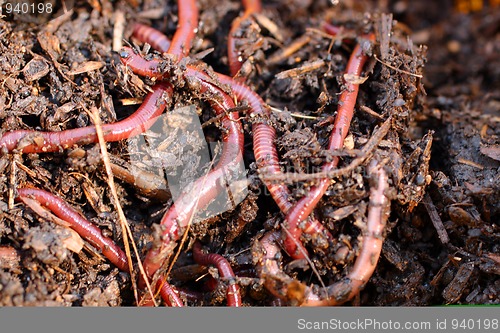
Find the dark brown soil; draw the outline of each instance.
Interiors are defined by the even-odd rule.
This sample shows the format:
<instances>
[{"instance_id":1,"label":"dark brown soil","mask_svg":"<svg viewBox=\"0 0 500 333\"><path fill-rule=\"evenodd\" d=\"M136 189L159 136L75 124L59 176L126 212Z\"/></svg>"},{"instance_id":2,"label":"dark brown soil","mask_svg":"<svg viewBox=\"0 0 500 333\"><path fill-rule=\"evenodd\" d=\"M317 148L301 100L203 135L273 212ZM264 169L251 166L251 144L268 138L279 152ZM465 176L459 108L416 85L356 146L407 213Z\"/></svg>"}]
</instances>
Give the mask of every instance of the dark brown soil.
<instances>
[{"instance_id":1,"label":"dark brown soil","mask_svg":"<svg viewBox=\"0 0 500 333\"><path fill-rule=\"evenodd\" d=\"M334 235L338 247L348 244L349 250L341 259L334 250L317 248L315 242L304 238L311 258L325 285L342 278L356 258L362 236L358 227L366 221L370 178L366 167L372 157L382 161L390 175L392 209L382 253L376 271L362 293L349 304L380 306L462 304L500 304L500 6L485 2L483 8L463 14L452 1L338 1L273 1L264 1L263 14L271 23L259 20L249 28L247 83L275 108L271 122L278 130L277 145L284 170L304 173L314 171L332 154L325 150L331 127L326 119L335 113L342 75L355 40L368 31L375 31L377 42L366 51L374 55L364 68L369 79L361 85L356 111L340 166L348 165L385 119L392 117L392 128L367 161L332 184L314 213ZM126 19L124 34L117 37L129 41L133 22L146 23L172 36L176 29L177 1L142 0L98 1L75 1L71 11L63 14L59 1L52 1L57 12L45 15L6 16L0 20L0 134L19 129L54 131L93 125L87 110L98 107L102 123L112 123L133 113L151 81L132 74L121 64L118 50L113 51L113 38L120 16ZM134 306L131 277L115 268L87 242L79 250L78 237L66 228L41 217L24 205L14 201L16 187L38 187L59 195L123 246L122 234L97 143L54 153L24 155L0 152L0 306ZM204 293L203 299L188 301L189 305L225 305L223 284L214 292L205 292L207 276L214 272L195 265L190 254L193 240L200 239L206 248L227 257L238 275L246 307L274 304L254 271L251 246L266 230L280 229L283 218L257 174L251 140L251 119L242 111L245 132L245 163L249 171L249 196L234 209L193 226L169 279L174 286ZM200 27L191 53L222 73L228 73L226 41L231 21L241 13L240 1L200 0ZM151 193L117 178L116 190L142 256L147 251L161 216L171 204L168 193ZM175 106L196 105L202 124L216 116L207 103L184 87L175 90ZM291 261L284 255L284 271L306 283L320 283L308 264ZM114 163L128 165L127 143L120 142L107 144ZM318 31L325 20L345 28L345 41L330 38ZM277 60L278 51L305 35L310 41L293 54ZM295 200L305 195L313 182L289 182ZM221 141L216 121L204 129L207 141ZM171 146L172 152L186 150L181 140ZM141 164L145 169L157 167L154 160ZM294 69L304 67L312 69L298 75ZM162 163L176 163L165 155Z\"/></svg>"}]
</instances>

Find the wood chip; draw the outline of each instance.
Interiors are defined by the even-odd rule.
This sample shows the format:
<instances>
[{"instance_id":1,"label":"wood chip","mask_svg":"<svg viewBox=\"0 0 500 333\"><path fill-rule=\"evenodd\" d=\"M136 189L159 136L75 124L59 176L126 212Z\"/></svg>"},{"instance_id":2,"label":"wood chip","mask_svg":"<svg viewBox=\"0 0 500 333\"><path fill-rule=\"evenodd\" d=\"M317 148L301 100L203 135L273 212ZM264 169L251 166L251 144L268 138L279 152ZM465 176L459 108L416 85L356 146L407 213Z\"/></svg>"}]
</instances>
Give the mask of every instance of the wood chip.
<instances>
[{"instance_id":1,"label":"wood chip","mask_svg":"<svg viewBox=\"0 0 500 333\"><path fill-rule=\"evenodd\" d=\"M68 72L66 73L69 75L76 75L89 72L100 69L100 68L104 67L105 64L103 62L95 61L89 61L82 64L75 69Z\"/></svg>"},{"instance_id":2,"label":"wood chip","mask_svg":"<svg viewBox=\"0 0 500 333\"><path fill-rule=\"evenodd\" d=\"M276 39L281 42L283 42L284 38L281 32L281 29L272 21L267 17L266 16L259 13L254 13L253 15L257 21L258 24L268 30L274 37Z\"/></svg>"},{"instance_id":3,"label":"wood chip","mask_svg":"<svg viewBox=\"0 0 500 333\"><path fill-rule=\"evenodd\" d=\"M480 148L480 152L485 155L495 160L500 161L500 145L495 145L487 147L485 146L481 146Z\"/></svg>"},{"instance_id":4,"label":"wood chip","mask_svg":"<svg viewBox=\"0 0 500 333\"><path fill-rule=\"evenodd\" d=\"M385 13L381 15L381 18L379 26L380 32L380 43L381 59L385 61L387 58L389 54L389 49L390 39L392 28L393 17L392 14L385 14Z\"/></svg>"},{"instance_id":5,"label":"wood chip","mask_svg":"<svg viewBox=\"0 0 500 333\"><path fill-rule=\"evenodd\" d=\"M470 262L469 263L465 263L460 266L457 273L453 279L442 292L442 295L448 303L453 303L457 302L460 298L464 290L467 286L474 269L474 263Z\"/></svg>"},{"instance_id":6,"label":"wood chip","mask_svg":"<svg viewBox=\"0 0 500 333\"><path fill-rule=\"evenodd\" d=\"M48 74L50 69L48 64L46 60L40 57L35 57L26 64L22 71L24 76L27 81L35 81L43 77Z\"/></svg>"},{"instance_id":7,"label":"wood chip","mask_svg":"<svg viewBox=\"0 0 500 333\"><path fill-rule=\"evenodd\" d=\"M353 205L349 205L349 206L342 207L337 209L332 212L325 213L326 216L331 218L337 221L339 221L353 214L358 209L357 206Z\"/></svg>"},{"instance_id":8,"label":"wood chip","mask_svg":"<svg viewBox=\"0 0 500 333\"><path fill-rule=\"evenodd\" d=\"M373 117L379 120L383 120L383 119L382 115L379 114L370 108L364 105L361 105L360 108L360 110Z\"/></svg>"},{"instance_id":9,"label":"wood chip","mask_svg":"<svg viewBox=\"0 0 500 333\"><path fill-rule=\"evenodd\" d=\"M429 194L426 193L423 198L423 202L425 207L438 234L438 236L440 240L443 244L447 244L450 240L446 230L437 210L433 203L431 198L430 198Z\"/></svg>"},{"instance_id":10,"label":"wood chip","mask_svg":"<svg viewBox=\"0 0 500 333\"><path fill-rule=\"evenodd\" d=\"M121 99L120 101L123 106L134 105L142 104L143 100L142 98L123 98L125 99Z\"/></svg>"}]
</instances>

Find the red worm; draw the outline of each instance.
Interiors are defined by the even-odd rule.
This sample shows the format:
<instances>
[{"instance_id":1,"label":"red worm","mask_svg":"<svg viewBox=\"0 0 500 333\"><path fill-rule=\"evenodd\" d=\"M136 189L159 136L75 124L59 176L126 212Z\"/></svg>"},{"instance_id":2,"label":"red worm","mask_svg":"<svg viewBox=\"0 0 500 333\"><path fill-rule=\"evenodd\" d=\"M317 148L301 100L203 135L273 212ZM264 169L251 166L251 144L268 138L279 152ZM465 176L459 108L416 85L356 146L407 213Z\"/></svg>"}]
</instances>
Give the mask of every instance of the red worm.
<instances>
[{"instance_id":1,"label":"red worm","mask_svg":"<svg viewBox=\"0 0 500 333\"><path fill-rule=\"evenodd\" d=\"M246 101L250 108L250 114L254 121L252 128L254 152L258 168L262 171L278 174L282 173L279 163L278 153L275 145L276 137L276 131L267 121L270 117L270 113L261 97L252 90L247 85L238 82L231 78L222 74L217 74L221 83L229 85L238 101ZM286 214L292 206L291 194L287 186L283 184L268 182L266 185L273 198L282 212ZM305 232L309 234L321 234L331 240L333 238L329 232L322 226L320 222L314 219L307 219L304 225Z\"/></svg>"},{"instance_id":2,"label":"red worm","mask_svg":"<svg viewBox=\"0 0 500 333\"><path fill-rule=\"evenodd\" d=\"M241 26L244 21L249 19L253 14L261 11L261 4L260 0L243 0L242 2L245 9L244 13L241 17L237 17L233 22L229 33L228 40L228 58L230 73L232 77L236 76L241 68L244 61L239 53L237 46L237 41L241 34Z\"/></svg>"},{"instance_id":3,"label":"red worm","mask_svg":"<svg viewBox=\"0 0 500 333\"><path fill-rule=\"evenodd\" d=\"M115 243L112 239L103 235L100 229L81 216L79 213L62 199L46 191L33 188L21 188L17 190L18 192L18 199L24 202L25 198L33 199L37 201L42 205L47 207L51 211L58 217L70 224L68 225L82 237L103 253L103 255L122 271L128 271L128 263L125 253Z\"/></svg>"},{"instance_id":4,"label":"red worm","mask_svg":"<svg viewBox=\"0 0 500 333\"><path fill-rule=\"evenodd\" d=\"M228 117L224 117L222 121L222 125L226 130L223 136L223 140L224 144L221 158L213 170L205 176L197 180L193 186L195 190L190 193L183 194L173 205L163 217L160 223L162 227L162 242L159 247L151 249L146 256L144 263L144 267L148 275L151 276L158 270L163 263L171 254L178 240L185 230L196 211L206 206L217 196L220 191L224 190L223 183L224 178L231 168L238 166L242 159L243 141L243 134L241 125L237 120L238 117L236 113L231 113ZM224 102L222 108L212 105L218 114L232 107L232 101L228 97Z\"/></svg>"},{"instance_id":5,"label":"red worm","mask_svg":"<svg viewBox=\"0 0 500 333\"><path fill-rule=\"evenodd\" d=\"M277 174L282 173L279 163L278 154L274 144L276 137L276 133L273 127L268 124L264 121L270 117L269 112L260 96L244 84L236 81L230 77L217 73L220 82L230 86L237 99L248 103L251 109L250 115L255 118L261 118L261 120L254 123L253 130L254 152L259 169L270 173ZM122 59L123 63L131 68L134 72L144 76L155 77L160 79L165 76L157 69L161 67L161 62L157 60L146 60L129 48L125 47L122 52ZM290 196L290 191L286 185L280 184L268 183L267 186L271 194L282 212L286 214L293 205ZM315 219L307 219L304 224L304 232L311 235L324 235L327 239L332 240L331 234ZM158 41L167 38L162 33L150 27L149 33L141 35L140 41L154 45L160 44ZM260 1L245 1L244 6L255 12L260 11ZM301 257L305 252L305 248L298 249L296 246L293 250L297 257ZM164 49L158 48L159 52Z\"/></svg>"},{"instance_id":6,"label":"red worm","mask_svg":"<svg viewBox=\"0 0 500 333\"><path fill-rule=\"evenodd\" d=\"M57 132L44 132L32 130L19 130L6 133L0 139L0 150L10 152L14 150L24 153L37 153L54 152L71 147L78 144L87 144L97 142L97 134L94 126L87 126L89 127L78 128ZM104 138L107 142L123 140L139 134L150 128L158 116L162 114L166 104L173 92L169 83L159 83L153 87L153 92L147 95L143 103L135 113L124 119L115 123L102 125L102 129L104 134Z\"/></svg>"},{"instance_id":7,"label":"red worm","mask_svg":"<svg viewBox=\"0 0 500 333\"><path fill-rule=\"evenodd\" d=\"M145 269L150 278L170 255L176 242L188 224L195 211L206 206L209 202L215 198L222 189L222 182L228 169L238 166L242 159L243 143L243 130L236 111L222 118L222 125L225 130L223 134L223 140L224 144L221 159L211 172L197 181L194 186L197 190L192 193L187 193L179 198L165 215L160 222L163 228L162 237L163 241L160 248L154 248L147 254L144 264ZM195 80L200 93L209 92L213 98L209 101L218 114L225 114L227 110L234 107L234 103L230 96L210 82L213 81L205 74L190 67L186 73L186 79ZM154 61L147 61L135 53L129 48L125 48L122 52L122 61L136 73L148 75ZM195 201L191 198L200 198Z\"/></svg>"},{"instance_id":8,"label":"red worm","mask_svg":"<svg viewBox=\"0 0 500 333\"><path fill-rule=\"evenodd\" d=\"M123 47L120 52L120 58L123 64L131 69L132 72L139 75L160 80L163 80L168 78L170 74L167 72L162 71L162 61L156 59L152 60L148 60L144 59L141 55L137 54L132 48L128 47Z\"/></svg>"},{"instance_id":9,"label":"red worm","mask_svg":"<svg viewBox=\"0 0 500 333\"><path fill-rule=\"evenodd\" d=\"M191 43L196 33L198 24L198 17L199 15L197 5L195 0L178 0L178 16L179 18L178 27L173 37L167 53L177 56L179 60L183 57L188 55L191 47Z\"/></svg>"},{"instance_id":10,"label":"red worm","mask_svg":"<svg viewBox=\"0 0 500 333\"><path fill-rule=\"evenodd\" d=\"M313 306L339 305L351 299L360 292L373 274L380 255L384 238L384 231L390 211L390 202L385 193L388 188L388 177L383 168L377 166L377 162L373 161L369 168L369 172L375 176L374 183L371 187L366 231L363 231L363 241L360 253L352 269L346 277L333 285L328 287L328 298L314 297L309 297L307 301L304 305Z\"/></svg>"},{"instance_id":11,"label":"red worm","mask_svg":"<svg viewBox=\"0 0 500 333\"><path fill-rule=\"evenodd\" d=\"M153 28L142 24L136 23L133 28L133 36L144 43L147 39L147 43L151 45L153 49L157 50L161 52L165 52L170 48L171 42L169 38L164 35L164 34Z\"/></svg>"},{"instance_id":12,"label":"red worm","mask_svg":"<svg viewBox=\"0 0 500 333\"><path fill-rule=\"evenodd\" d=\"M242 304L239 285L235 282L235 275L228 261L222 256L218 254L212 253L206 254L202 252L201 243L195 242L193 249L193 257L196 263L205 266L212 265L216 266L218 270L221 277L229 280L229 284L227 292L227 304L230 306L238 307L242 306Z\"/></svg>"},{"instance_id":13,"label":"red worm","mask_svg":"<svg viewBox=\"0 0 500 333\"><path fill-rule=\"evenodd\" d=\"M249 105L251 110L250 114L255 120L252 127L254 152L258 168L262 172L277 174L282 174L277 151L275 146L276 136L276 130L266 122L270 117L269 111L261 97L244 84L237 82L233 79L218 73L218 77L221 83L229 85L239 101L246 101ZM293 205L290 191L286 185L272 182L268 182L266 185L273 198L282 212L286 215ZM303 226L307 234L316 234L323 235L330 240L334 237L315 219L306 219ZM307 252L299 240L298 243L301 248L295 247L294 252L304 257Z\"/></svg>"},{"instance_id":14,"label":"red worm","mask_svg":"<svg viewBox=\"0 0 500 333\"><path fill-rule=\"evenodd\" d=\"M180 297L178 291L172 287L169 283L165 281L161 281L162 283L160 290L160 294L162 298L168 306L175 307L184 307L184 303ZM159 287L158 284L157 287Z\"/></svg>"},{"instance_id":15,"label":"red worm","mask_svg":"<svg viewBox=\"0 0 500 333\"><path fill-rule=\"evenodd\" d=\"M309 216L320 200L330 184L330 179L321 179L317 185L313 186L305 196L298 201L288 213L285 220L288 231L285 236L284 246L287 253L294 258L303 258L303 252L298 250L297 244L302 232L298 225ZM346 137L350 127L351 120L353 116L357 96L359 89L359 84L353 83L346 81L345 87L340 96L337 115L335 119L333 131L331 132L328 148L330 150L337 150L342 148ZM369 57L363 53L361 45L357 44L351 55L345 73L360 77L364 64ZM339 161L339 157L333 157L332 161L325 163L322 168L323 172L327 172L335 168ZM374 34L370 34L367 38L371 41L375 40Z\"/></svg>"},{"instance_id":16,"label":"red worm","mask_svg":"<svg viewBox=\"0 0 500 333\"><path fill-rule=\"evenodd\" d=\"M129 268L126 255L123 251L111 238L104 236L99 228L83 217L73 208L62 199L44 190L32 188L21 188L17 190L18 194L17 199L24 202L27 199L34 199L54 213L58 217L67 222L72 229L76 231L79 235L95 247L101 251L103 255L119 269L122 271L129 272ZM162 296L167 303L172 306L183 306L182 300L178 296L174 289L166 282L162 291Z\"/></svg>"},{"instance_id":17,"label":"red worm","mask_svg":"<svg viewBox=\"0 0 500 333\"><path fill-rule=\"evenodd\" d=\"M168 306L173 307L185 307L184 303L180 296L182 292L176 288L172 287L168 282L163 280L159 280L156 284L156 290L158 290L161 297ZM146 293L141 300L139 306L144 307L152 307L156 305L151 299L150 293Z\"/></svg>"},{"instance_id":18,"label":"red worm","mask_svg":"<svg viewBox=\"0 0 500 333\"><path fill-rule=\"evenodd\" d=\"M286 275L280 268L278 263L280 247L276 244L280 236L278 232L268 232L260 241L255 243L254 252L261 253L261 257L256 266L259 276L264 279L264 285L273 295L286 301L292 302L292 305L313 306L327 306L340 305L350 300L361 291L372 275L374 271L381 252L384 237L383 233L390 210L390 202L385 193L388 188L388 178L386 172L377 166L377 162L375 161L370 165L369 172L374 175L374 183L371 187L366 230L362 230L363 238L360 252L351 271L344 278L322 290L316 291L312 288L308 287ZM289 288L293 289L291 293Z\"/></svg>"},{"instance_id":19,"label":"red worm","mask_svg":"<svg viewBox=\"0 0 500 333\"><path fill-rule=\"evenodd\" d=\"M192 302L198 302L198 303L202 302L204 298L204 294L200 292L194 291L188 289L182 288L175 288L177 289L180 296L185 299Z\"/></svg>"},{"instance_id":20,"label":"red worm","mask_svg":"<svg viewBox=\"0 0 500 333\"><path fill-rule=\"evenodd\" d=\"M335 26L327 22L323 22L322 29L327 33L333 36L337 35L338 33L342 31L343 28L341 27Z\"/></svg>"},{"instance_id":21,"label":"red worm","mask_svg":"<svg viewBox=\"0 0 500 333\"><path fill-rule=\"evenodd\" d=\"M171 307L184 307L184 303L180 296L181 292L175 288L166 281L160 279L156 284L156 290L159 290L160 295L166 304ZM146 293L140 301L139 306L144 307L151 307L155 305L151 298L150 293Z\"/></svg>"},{"instance_id":22,"label":"red worm","mask_svg":"<svg viewBox=\"0 0 500 333\"><path fill-rule=\"evenodd\" d=\"M254 152L259 169L275 174L282 173L276 148L274 144L276 137L276 130L265 121L270 117L269 112L260 96L254 92L246 85L238 82L231 78L222 74L217 73L219 81L230 86L233 92L239 101L247 101L251 109L251 117L261 119L254 122L253 129L253 136ZM168 75L158 70L161 66L161 60L146 60L136 53L130 48L124 47L121 53L123 63L132 69L132 71L140 75L161 79L165 78ZM282 212L286 214L293 205L291 200L289 188L283 184L270 183L266 184L271 194L278 205ZM304 223L304 228L308 234L324 235L327 239L332 240L331 234L316 219L307 219ZM293 252L297 258L304 258L306 251L297 238L297 244L294 242ZM188 75L201 77L202 78L207 75L188 65ZM143 42L155 43L154 37L158 34L143 35Z\"/></svg>"}]
</instances>

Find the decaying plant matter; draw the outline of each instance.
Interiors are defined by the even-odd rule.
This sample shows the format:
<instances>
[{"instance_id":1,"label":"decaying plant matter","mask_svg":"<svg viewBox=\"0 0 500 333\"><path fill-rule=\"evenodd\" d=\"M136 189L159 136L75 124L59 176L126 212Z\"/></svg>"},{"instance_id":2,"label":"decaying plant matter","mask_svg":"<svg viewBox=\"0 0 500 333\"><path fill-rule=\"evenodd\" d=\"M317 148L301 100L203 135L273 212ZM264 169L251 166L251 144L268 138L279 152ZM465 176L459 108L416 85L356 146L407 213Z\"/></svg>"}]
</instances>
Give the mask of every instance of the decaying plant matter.
<instances>
[{"instance_id":1,"label":"decaying plant matter","mask_svg":"<svg viewBox=\"0 0 500 333\"><path fill-rule=\"evenodd\" d=\"M429 162L433 140L432 132L418 136L408 132L416 113L423 110L422 74L426 48L413 45L389 15L359 11L329 4L299 6L281 17L276 5L247 0L220 13L207 1L166 1L167 19L128 5L125 13L109 5L97 8L86 5L50 19L31 41L36 44L28 64L23 63L22 78L6 72L5 65L0 73L8 90L1 96L9 116L2 115L0 167L5 175L1 189L5 206L0 224L1 252L12 261L19 257L65 276L75 274L85 281L79 270L92 269L88 290L82 290L84 296L58 297L66 304L91 304L101 297L111 304L153 305L162 302L168 306L203 305L254 306L276 304L298 306L322 306L359 302L385 250L384 242L396 224L418 208L431 181ZM192 169L207 170L175 199L152 182L162 182L163 169L179 171L180 160L196 155L188 132L175 139L162 137L162 130L172 125L160 116L186 104L194 106L203 124L206 142L220 142L212 154L217 157L206 166L190 159ZM111 153L112 171L120 180L116 186L141 255L128 258L123 250L122 235L106 189L106 180L96 130L85 111L95 106L101 111L103 137ZM200 220L194 217L213 203L242 164L247 168L247 194L243 201L221 214ZM61 236L55 236L50 246L39 240L33 225L49 233L54 224L63 231L71 228L85 241L85 250L70 250ZM95 39L84 52L79 47L87 42L84 37L70 36L65 31L87 21ZM151 154L127 152L127 145L146 136L157 149ZM0 274L0 292L5 304L23 303L26 297L4 291L11 278ZM36 121L22 116L23 100L31 98ZM108 22L106 35L96 23L114 13L114 27ZM126 43L111 52L110 32ZM14 83L32 84L32 91L15 92ZM17 36L11 22L1 21L9 36ZM141 298L134 301L129 290L137 283ZM317 13L311 20L299 15L303 9ZM67 280L67 288L73 296L80 287ZM120 14L127 16L127 25L119 29ZM132 113L124 102L141 103ZM212 24L225 17L228 28ZM442 222L435 224L440 234L445 233ZM142 262L145 274L140 274L136 261ZM288 31L284 30L294 19L298 24ZM427 196L424 203L432 210L432 200ZM91 59L79 65L78 60L90 55ZM130 272L129 259L136 262ZM14 275L16 265L8 264ZM133 160L133 154L145 155Z\"/></svg>"}]
</instances>

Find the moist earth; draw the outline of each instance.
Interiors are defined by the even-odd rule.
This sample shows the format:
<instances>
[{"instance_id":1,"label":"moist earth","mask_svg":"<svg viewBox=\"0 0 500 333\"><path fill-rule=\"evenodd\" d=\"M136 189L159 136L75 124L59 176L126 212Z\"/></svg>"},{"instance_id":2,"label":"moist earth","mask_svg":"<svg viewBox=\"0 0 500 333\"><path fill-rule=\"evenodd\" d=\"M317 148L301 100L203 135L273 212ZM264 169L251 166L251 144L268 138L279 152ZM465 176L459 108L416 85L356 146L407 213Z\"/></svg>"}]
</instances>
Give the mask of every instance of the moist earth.
<instances>
[{"instance_id":1,"label":"moist earth","mask_svg":"<svg viewBox=\"0 0 500 333\"><path fill-rule=\"evenodd\" d=\"M366 220L370 179L367 168L370 159L382 160L391 177L389 196L392 202L382 253L374 274L360 294L348 304L380 306L463 304L500 304L500 6L484 1L482 8L468 8L465 1L272 1L263 2L263 11L244 30L243 54L248 60L242 69L246 83L273 108L269 122L278 130L276 143L284 170L301 174L314 172L335 154L325 149L342 86L343 73L355 42L368 31L375 31L377 42L366 50L371 56L365 67L366 79L361 86L353 122L341 156L340 168L354 162L381 123L391 116L392 128L376 146L367 160L334 181L314 212L335 238L337 248L349 248L344 254L319 247L316 240L304 238L311 263L282 258L284 271L305 283L330 284L345 276L355 259L363 240L362 227ZM157 57L162 57L131 37L133 23L140 22L173 36L177 23L177 1L138 0L120 1L70 1L65 9L59 1L48 0L55 11L39 15L5 16L0 19L0 133L21 129L56 131L93 125L89 110L97 106L102 123L117 122L135 111L153 83L150 79L134 75L120 62L120 45L130 45ZM90 144L46 154L0 153L0 306L135 306L132 277L114 267L94 248L69 229L39 215L30 208L14 200L17 187L40 187L61 197L123 247L123 238L98 144ZM219 277L216 270L195 265L190 251L194 240L201 240L206 248L227 258L235 270L245 306L275 305L256 272L250 248L266 230L280 229L284 217L269 195L256 167L252 143L251 120L243 104L240 112L245 131L244 161L248 172L248 196L232 209L193 225L170 274L169 282L182 289L200 292L203 296L188 301L188 305L226 305L224 285L207 292L211 277ZM142 185L117 175L115 187L142 258L158 233L156 225L173 201L169 192L156 189L158 167L177 170L180 162L189 163L192 171L209 167L192 158L199 147L189 141L190 134L172 136L167 149L141 161L140 167L148 173ZM232 21L243 12L239 1L199 0L200 24L190 57L205 62L216 71L228 74L226 41ZM221 142L221 128L208 102L177 81L171 107L195 106L208 143ZM112 163L130 169L130 148L139 138L107 144ZM287 182L295 201L305 195L315 180ZM169 123L160 121L148 134L158 146ZM321 30L324 21L343 28L339 36L331 37ZM290 54L281 53L300 40L302 46ZM311 262L318 273L312 273Z\"/></svg>"}]
</instances>

